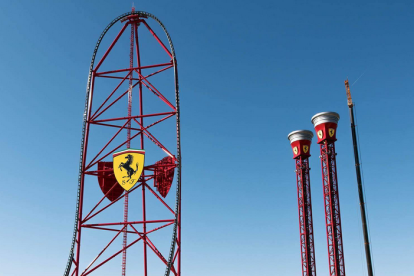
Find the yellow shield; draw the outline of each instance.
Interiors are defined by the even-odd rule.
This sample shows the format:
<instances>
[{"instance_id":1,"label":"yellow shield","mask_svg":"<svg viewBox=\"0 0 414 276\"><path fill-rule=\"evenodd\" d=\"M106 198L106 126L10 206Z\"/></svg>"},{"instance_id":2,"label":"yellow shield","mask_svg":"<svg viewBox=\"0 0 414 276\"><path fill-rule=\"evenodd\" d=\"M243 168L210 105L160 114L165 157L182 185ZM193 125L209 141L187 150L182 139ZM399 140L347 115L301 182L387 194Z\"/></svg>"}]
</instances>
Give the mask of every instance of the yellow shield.
<instances>
[{"instance_id":1,"label":"yellow shield","mask_svg":"<svg viewBox=\"0 0 414 276\"><path fill-rule=\"evenodd\" d=\"M323 131L321 130L320 129L317 133L318 136L321 140L323 136Z\"/></svg>"},{"instance_id":2,"label":"yellow shield","mask_svg":"<svg viewBox=\"0 0 414 276\"><path fill-rule=\"evenodd\" d=\"M120 151L113 153L113 168L116 179L121 186L127 191L129 190L136 184L140 177L144 167L145 150L133 149L128 149Z\"/></svg>"},{"instance_id":3,"label":"yellow shield","mask_svg":"<svg viewBox=\"0 0 414 276\"><path fill-rule=\"evenodd\" d=\"M296 155L298 153L298 149L299 148L295 147L293 149L294 154Z\"/></svg>"},{"instance_id":4,"label":"yellow shield","mask_svg":"<svg viewBox=\"0 0 414 276\"><path fill-rule=\"evenodd\" d=\"M332 137L334 136L335 130L336 129L330 128L329 129L329 136Z\"/></svg>"},{"instance_id":5,"label":"yellow shield","mask_svg":"<svg viewBox=\"0 0 414 276\"><path fill-rule=\"evenodd\" d=\"M307 153L309 149L309 146L305 145L304 144L303 149L304 153Z\"/></svg>"}]
</instances>

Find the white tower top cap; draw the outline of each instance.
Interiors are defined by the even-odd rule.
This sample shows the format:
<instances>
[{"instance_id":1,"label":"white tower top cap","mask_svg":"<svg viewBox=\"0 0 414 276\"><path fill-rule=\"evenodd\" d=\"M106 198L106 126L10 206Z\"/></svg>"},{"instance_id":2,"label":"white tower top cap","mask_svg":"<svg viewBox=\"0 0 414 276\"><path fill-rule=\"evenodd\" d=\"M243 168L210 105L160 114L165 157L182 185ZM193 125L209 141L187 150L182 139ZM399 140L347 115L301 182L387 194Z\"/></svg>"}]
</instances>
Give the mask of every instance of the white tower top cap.
<instances>
[{"instance_id":1,"label":"white tower top cap","mask_svg":"<svg viewBox=\"0 0 414 276\"><path fill-rule=\"evenodd\" d=\"M307 140L311 141L313 136L313 132L308 130L296 130L298 131L294 131L288 134L288 138L291 144L292 143L296 141L303 140Z\"/></svg>"},{"instance_id":2,"label":"white tower top cap","mask_svg":"<svg viewBox=\"0 0 414 276\"><path fill-rule=\"evenodd\" d=\"M311 120L312 123L315 127L320 124L325 123L334 123L338 124L339 119L340 117L338 113L334 112L322 112L313 116Z\"/></svg>"}]
</instances>

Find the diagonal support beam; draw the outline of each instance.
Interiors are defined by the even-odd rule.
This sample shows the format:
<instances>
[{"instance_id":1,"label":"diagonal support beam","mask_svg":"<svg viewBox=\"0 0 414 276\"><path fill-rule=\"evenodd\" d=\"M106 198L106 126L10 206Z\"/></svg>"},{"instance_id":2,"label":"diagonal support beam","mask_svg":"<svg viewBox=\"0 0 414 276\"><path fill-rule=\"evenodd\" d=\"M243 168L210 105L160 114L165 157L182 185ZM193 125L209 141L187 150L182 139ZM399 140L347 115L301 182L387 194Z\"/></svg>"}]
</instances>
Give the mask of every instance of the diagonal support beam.
<instances>
[{"instance_id":1,"label":"diagonal support beam","mask_svg":"<svg viewBox=\"0 0 414 276\"><path fill-rule=\"evenodd\" d=\"M126 76L122 78L122 80L111 93L101 105L97 109L91 117L92 118L96 117L95 116L106 103L113 95L124 82L131 74L132 72L131 70Z\"/></svg>"},{"instance_id":2,"label":"diagonal support beam","mask_svg":"<svg viewBox=\"0 0 414 276\"><path fill-rule=\"evenodd\" d=\"M106 58L123 33L128 25L129 24L125 24L121 30L118 34L115 39L107 50L104 55L101 59L96 67L95 66L94 72L96 73L98 69L99 69L103 62Z\"/></svg>"},{"instance_id":3,"label":"diagonal support beam","mask_svg":"<svg viewBox=\"0 0 414 276\"><path fill-rule=\"evenodd\" d=\"M92 269L84 274L83 272L81 275L81 276L85 276L88 275L106 263L121 253L124 249L122 249L118 251L110 257L98 265L96 266ZM129 244L129 245L124 248L127 249L142 239L141 237L140 237L133 242Z\"/></svg>"},{"instance_id":4,"label":"diagonal support beam","mask_svg":"<svg viewBox=\"0 0 414 276\"><path fill-rule=\"evenodd\" d=\"M117 199L101 209L92 215L89 215L83 219L82 224L86 222L94 217L106 209L114 204L125 196L125 194L128 194L132 192L141 186L143 184L139 184L130 190L125 193Z\"/></svg>"},{"instance_id":5,"label":"diagonal support beam","mask_svg":"<svg viewBox=\"0 0 414 276\"><path fill-rule=\"evenodd\" d=\"M125 123L107 143L93 159L92 159L87 167L86 169L85 167L85 171L92 166L89 165L92 164L98 157L108 146L118 135L125 127L128 122L130 122L130 120L126 121Z\"/></svg>"},{"instance_id":6,"label":"diagonal support beam","mask_svg":"<svg viewBox=\"0 0 414 276\"><path fill-rule=\"evenodd\" d=\"M167 261L163 256L161 253L150 240L146 235L145 238L140 234L139 233L133 225L130 225L133 229L143 240L150 248L160 259L164 264L168 266L168 262ZM177 274L173 266L172 265L171 269L176 276Z\"/></svg>"},{"instance_id":7,"label":"diagonal support beam","mask_svg":"<svg viewBox=\"0 0 414 276\"><path fill-rule=\"evenodd\" d=\"M171 213L175 215L175 212L169 207L167 203L165 203L165 201L160 198L153 190L150 186L145 183L145 185L152 193L166 208L167 206L168 211L169 209Z\"/></svg>"},{"instance_id":8,"label":"diagonal support beam","mask_svg":"<svg viewBox=\"0 0 414 276\"><path fill-rule=\"evenodd\" d=\"M106 250L119 235L126 227L126 225L124 225L113 238L103 249L95 258L86 268L82 274L85 274L87 271L98 259Z\"/></svg>"},{"instance_id":9,"label":"diagonal support beam","mask_svg":"<svg viewBox=\"0 0 414 276\"><path fill-rule=\"evenodd\" d=\"M142 128L142 132L154 143L167 153L170 157L174 158L175 162L177 160L175 156L167 149L145 128L135 119L133 120Z\"/></svg>"},{"instance_id":10,"label":"diagonal support beam","mask_svg":"<svg viewBox=\"0 0 414 276\"><path fill-rule=\"evenodd\" d=\"M172 54L170 52L159 38L146 22L147 21L143 20L142 21L147 28L154 37L166 52L170 57L171 58L172 58Z\"/></svg>"},{"instance_id":11,"label":"diagonal support beam","mask_svg":"<svg viewBox=\"0 0 414 276\"><path fill-rule=\"evenodd\" d=\"M157 90L145 77L141 75L139 71L135 70L139 75L142 79L143 80L142 84L144 84L147 88L164 102L175 111L176 111L176 107L169 102L162 94L162 93Z\"/></svg>"}]
</instances>

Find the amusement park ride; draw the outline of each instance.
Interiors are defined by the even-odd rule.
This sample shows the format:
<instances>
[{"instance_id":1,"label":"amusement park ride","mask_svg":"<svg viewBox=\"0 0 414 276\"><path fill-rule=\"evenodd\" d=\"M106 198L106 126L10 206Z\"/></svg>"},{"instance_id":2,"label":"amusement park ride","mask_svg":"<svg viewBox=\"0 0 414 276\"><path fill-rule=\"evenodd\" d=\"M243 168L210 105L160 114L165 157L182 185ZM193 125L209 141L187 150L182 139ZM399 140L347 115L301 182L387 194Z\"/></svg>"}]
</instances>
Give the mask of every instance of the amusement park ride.
<instances>
[{"instance_id":1,"label":"amusement park ride","mask_svg":"<svg viewBox=\"0 0 414 276\"><path fill-rule=\"evenodd\" d=\"M288 138L290 141L294 156L296 166L295 168L297 183L298 204L299 218L300 242L302 269L302 276L316 276L315 252L314 241L311 195L310 177L309 172L310 170L309 165L310 149L313 132L306 130L299 130L289 133Z\"/></svg>"},{"instance_id":2,"label":"amusement park ride","mask_svg":"<svg viewBox=\"0 0 414 276\"><path fill-rule=\"evenodd\" d=\"M127 265L127 251L131 266L138 263L143 275L153 274L155 270L150 267L154 262L158 268L163 267L164 275L181 275L181 171L179 94L178 87L177 62L171 39L163 24L154 15L133 9L131 12L118 16L105 28L98 41L94 50L89 72L81 144L76 213L73 238L68 261L64 274L66 276L102 275L110 263L115 263L120 275L126 275ZM120 29L96 64L95 62L102 40L112 27ZM124 66L117 66L107 60L112 54L119 62L118 53L115 49L119 44L122 52L129 53L129 60L125 59ZM149 50L159 49L159 54L145 53L143 45L150 42L154 44ZM106 239L96 238L87 231L104 232L111 235ZM152 237L157 234L166 237L167 244L157 244ZM164 218L159 215L150 217L152 209L163 209ZM161 37L153 30L157 28L165 33L166 37ZM130 39L125 45L120 42L123 36ZM160 135L155 135L157 128L161 128ZM168 191L175 186L175 194ZM149 262L150 254L156 261ZM99 249L88 247L92 243ZM135 249L141 243L141 250ZM167 195L172 203L168 204ZM149 205L148 199L154 200ZM139 219L131 218L140 215ZM171 197L175 197L174 203Z\"/></svg>"},{"instance_id":3,"label":"amusement park ride","mask_svg":"<svg viewBox=\"0 0 414 276\"><path fill-rule=\"evenodd\" d=\"M326 230L328 250L329 268L329 276L345 276L345 270L341 220L339 198L335 145L336 137L336 132L339 119L339 114L332 112L321 112L312 117L312 122L315 128L317 134L318 142L320 146L320 156L322 168L323 195L324 199L325 215Z\"/></svg>"},{"instance_id":4,"label":"amusement park ride","mask_svg":"<svg viewBox=\"0 0 414 276\"><path fill-rule=\"evenodd\" d=\"M322 177L326 230L328 250L329 268L329 276L345 276L345 271L339 198L337 177L335 145L336 137L336 131L339 118L339 114L332 112L321 112L312 117L312 122L314 126L320 148L320 156L322 168ZM309 171L310 146L313 133L307 130L300 130L289 133L288 137L293 151L296 167L299 217L300 240L302 267L302 276L316 276L315 255L312 213L311 193Z\"/></svg>"},{"instance_id":5,"label":"amusement park ride","mask_svg":"<svg viewBox=\"0 0 414 276\"><path fill-rule=\"evenodd\" d=\"M336 132L340 115L334 112L321 112L312 117L311 121L314 126L320 148L320 155L322 171L322 178L326 231L328 251L329 271L329 276L345 276L345 269L339 196L335 145L336 137ZM300 243L302 267L302 276L316 276L315 255L312 213L311 190L310 184L309 167L310 148L313 132L306 130L292 131L288 136L292 149L296 165L295 170L296 173L299 217ZM350 92L348 80L345 83L350 113L351 124L357 180L365 247L368 275L373 276L371 257L365 206L357 142L354 119L353 104Z\"/></svg>"},{"instance_id":6,"label":"amusement park ride","mask_svg":"<svg viewBox=\"0 0 414 276\"><path fill-rule=\"evenodd\" d=\"M139 268L142 275L159 274L181 276L181 162L179 94L176 56L171 39L163 24L153 15L133 8L131 12L118 16L104 29L94 49L89 71L83 122L74 231L69 257L64 276L109 275L126 275L127 268ZM339 116L336 112L322 112L313 116L312 120L320 147L320 155L322 168L323 192L330 276L345 276L345 272L335 150L336 132ZM302 269L302 276L316 276L315 255L309 165L310 149L313 132L300 129L288 135L294 155L296 172ZM345 81L350 111L356 165L369 275L372 276L372 269L355 130L352 99L350 97L349 84ZM102 53L99 50L104 37L112 34L112 27L120 29ZM121 59L119 53L129 53L129 58ZM160 37L156 31L164 32L166 37ZM116 58L117 63L108 61L111 56ZM93 231L107 234L103 235L89 234ZM168 192L175 187L175 195ZM123 44L121 40L126 37L128 42ZM144 45L150 42L154 43L149 47ZM99 55L99 60L95 65L95 58ZM137 245L142 243L142 252Z\"/></svg>"}]
</instances>

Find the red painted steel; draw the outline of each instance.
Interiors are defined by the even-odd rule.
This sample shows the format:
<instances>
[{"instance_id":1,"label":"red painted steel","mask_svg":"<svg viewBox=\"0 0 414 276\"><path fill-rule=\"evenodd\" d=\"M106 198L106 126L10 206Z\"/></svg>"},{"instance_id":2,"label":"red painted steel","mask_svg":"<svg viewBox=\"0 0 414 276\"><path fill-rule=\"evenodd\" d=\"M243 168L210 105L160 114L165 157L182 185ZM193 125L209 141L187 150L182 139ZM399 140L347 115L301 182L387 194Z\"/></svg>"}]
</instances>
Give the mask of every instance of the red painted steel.
<instances>
[{"instance_id":1,"label":"red painted steel","mask_svg":"<svg viewBox=\"0 0 414 276\"><path fill-rule=\"evenodd\" d=\"M114 201L121 196L124 191L124 189L118 184L116 179L113 173L113 163L111 162L99 162L98 165L98 180L100 187L106 198L107 198L112 202Z\"/></svg>"},{"instance_id":2,"label":"red painted steel","mask_svg":"<svg viewBox=\"0 0 414 276\"><path fill-rule=\"evenodd\" d=\"M328 249L329 267L329 276L345 276L345 268L343 248L342 234L340 210L339 199L336 164L335 140L323 140L320 144L321 159L322 167L323 193L324 197L325 217Z\"/></svg>"},{"instance_id":3,"label":"red painted steel","mask_svg":"<svg viewBox=\"0 0 414 276\"><path fill-rule=\"evenodd\" d=\"M174 175L174 170L176 165L174 159L171 157L167 156L161 160L156 162L156 164L154 172L155 179L154 181L154 185L159 193L165 198L167 195L171 187Z\"/></svg>"},{"instance_id":4,"label":"red painted steel","mask_svg":"<svg viewBox=\"0 0 414 276\"><path fill-rule=\"evenodd\" d=\"M339 198L337 175L335 146L337 126L340 116L334 112L322 112L313 116L311 120L314 126L320 147L320 157L322 166L322 174L323 190L325 214L329 267L329 276L345 276L345 270L341 222Z\"/></svg>"},{"instance_id":5,"label":"red painted steel","mask_svg":"<svg viewBox=\"0 0 414 276\"><path fill-rule=\"evenodd\" d=\"M309 162L308 157L303 157L301 156L295 159L296 165L297 188L298 198L299 223L301 256L302 266L302 276L316 276L315 250L314 243L313 221L312 214L311 192L309 172Z\"/></svg>"},{"instance_id":6,"label":"red painted steel","mask_svg":"<svg viewBox=\"0 0 414 276\"><path fill-rule=\"evenodd\" d=\"M143 245L143 275L147 276L151 269L147 260L147 254L153 254L160 259L159 265L165 266L167 276L170 271L177 276L181 276L181 236L180 141L177 68L174 50L169 51L147 21L149 17L155 19L166 32L160 21L147 12L133 12L117 18L110 26L121 20L123 26L96 66L91 69L90 81L83 140L77 214L77 222L72 253L65 275L86 276L96 271L122 253L121 275L126 275L127 261L127 249L141 241ZM126 192L117 184L113 173L111 156L116 150L133 147L144 149L144 138L157 146L151 151L159 151L158 156L167 156L160 161L145 166L140 179L134 188ZM122 37L128 27L131 27L129 50L130 63L129 68L109 70L98 72L101 67L107 67L107 60L115 46ZM110 240L103 242L98 254L92 261L81 259L82 247L81 234L87 229L91 231L99 230L115 234ZM156 64L141 64L141 54L140 43L143 43L139 35L141 29L148 32L160 46L165 62ZM177 151L170 150L161 141L166 139L152 134L148 129L166 121L176 116L176 131L170 137L176 139ZM164 72L174 70L176 105L172 104L165 95L172 95L169 90L161 92L150 78ZM173 226L174 237L170 252L161 253L150 234ZM111 222L99 220L99 214L112 207L124 197L124 217ZM85 194L85 179L87 175L97 177L99 185L104 195L98 202ZM142 202L142 220L129 221L129 193L139 194ZM153 197L158 203L169 211L170 216L166 218L147 218L149 209L145 199L149 196ZM155 99L163 103L169 112L159 111L155 113L144 112L144 93L156 95ZM159 196L166 197L172 184L175 168L178 168L177 181L177 199L175 211ZM95 88L102 78L112 79L119 82L113 90L102 99L105 90ZM112 136L99 147L91 134L101 136L97 128L116 131ZM102 259L109 246L113 247L122 232L123 236L122 247L104 259ZM114 105L125 98L126 94L128 104L125 109L128 113L114 112ZM158 117L155 122L145 124L144 118ZM119 91L127 79L129 83L128 90ZM147 184L153 180L157 193ZM127 239L128 235L133 235L134 240L128 244ZM94 94L99 94L99 100L94 98ZM171 47L172 46L168 33L166 33ZM158 71L148 73L151 68ZM105 204L107 198L110 202ZM94 110L93 105L98 106Z\"/></svg>"},{"instance_id":7,"label":"red painted steel","mask_svg":"<svg viewBox=\"0 0 414 276\"><path fill-rule=\"evenodd\" d=\"M309 171L310 171L309 164L310 150L311 140L303 139L291 142L291 146L293 151L295 163L295 168L297 183L298 209L299 219L300 242L302 269L302 276L316 276L315 250L314 243L313 221L312 212L311 191Z\"/></svg>"},{"instance_id":8,"label":"red painted steel","mask_svg":"<svg viewBox=\"0 0 414 276\"><path fill-rule=\"evenodd\" d=\"M128 100L128 117L131 117L132 107L132 99L133 79L133 75L134 71L132 69L134 66L133 60L134 50L134 38L136 22L134 21L129 25L131 26L130 49L130 70L128 74L129 79ZM122 276L126 276L126 260L127 252L126 248L127 244L128 224L126 224L124 228L123 239L122 265ZM124 223L128 222L128 218L129 194L126 194L124 198ZM127 125L127 148L131 148L131 120L128 120ZM134 12L136 8L132 7L132 12ZM122 82L125 80L123 78Z\"/></svg>"}]
</instances>

